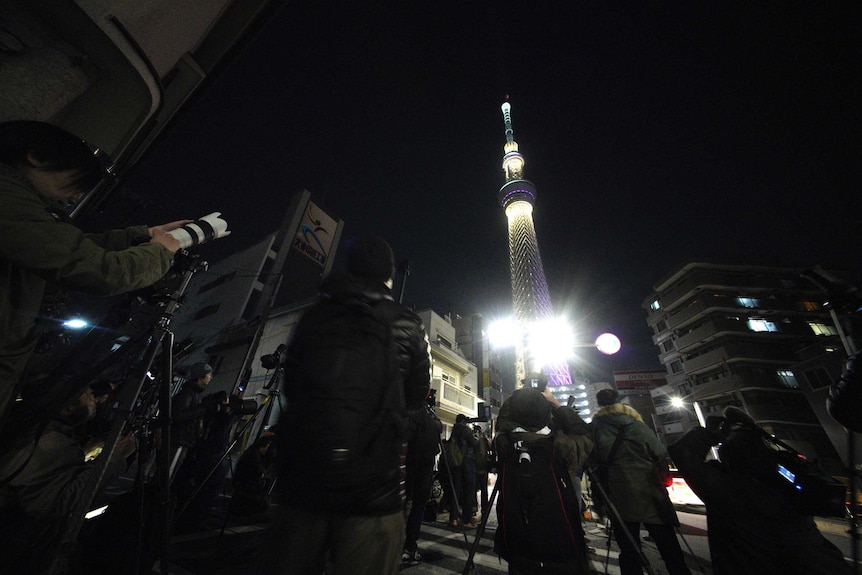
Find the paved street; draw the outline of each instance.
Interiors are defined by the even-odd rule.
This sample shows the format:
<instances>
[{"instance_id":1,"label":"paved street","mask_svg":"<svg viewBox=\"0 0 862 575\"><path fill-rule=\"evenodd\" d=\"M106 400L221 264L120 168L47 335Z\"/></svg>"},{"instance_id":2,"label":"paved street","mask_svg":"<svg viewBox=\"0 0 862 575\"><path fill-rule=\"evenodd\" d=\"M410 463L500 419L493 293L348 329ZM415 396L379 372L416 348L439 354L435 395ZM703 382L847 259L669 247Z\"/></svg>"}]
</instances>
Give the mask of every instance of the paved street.
<instances>
[{"instance_id":1,"label":"paved street","mask_svg":"<svg viewBox=\"0 0 862 575\"><path fill-rule=\"evenodd\" d=\"M228 516L225 511L229 498L213 507L210 530L175 535L172 540L170 573L181 575L254 575L250 567L265 540L264 532L277 509L274 504L266 513L242 517ZM400 568L405 575L453 575L462 573L471 547L474 542L476 531L461 532L447 525L448 514L439 514L436 521L423 523L419 546L423 561L419 564ZM681 524L679 531L680 542L690 568L695 575L712 575L703 505L676 505ZM609 539L604 524L587 520L585 524L592 573L619 575L618 547L613 539ZM493 509L473 560L475 575L497 575L507 573L507 564L493 552L493 538L496 531L496 513ZM838 520L817 518L817 523L822 533L840 548L846 557L852 556L851 541L846 523ZM644 552L655 575L668 575L655 546L648 538L646 532L640 532Z\"/></svg>"},{"instance_id":2,"label":"paved street","mask_svg":"<svg viewBox=\"0 0 862 575\"><path fill-rule=\"evenodd\" d=\"M229 518L223 535L219 536L220 526L213 522L213 529L175 536L173 540L171 572L179 575L242 574L253 573L248 569L263 541L263 533L272 514L273 509L269 513L245 518ZM402 567L402 572L408 575L449 575L462 573L470 547L474 543L475 531L468 532L466 539L462 532L449 527L446 522L447 515L441 514L436 522L423 524L419 547L424 561L420 565ZM705 518L702 514L681 512L683 547L694 574L710 575L708 547L706 542ZM618 559L618 548L613 540L609 542L604 526L588 520L585 524L589 546L594 549L589 556L593 573L619 574ZM492 550L495 525L494 513L478 546L472 573L479 575L494 575L508 572L506 562L497 557ZM667 575L654 544L648 541L643 541L644 551L656 575Z\"/></svg>"}]
</instances>

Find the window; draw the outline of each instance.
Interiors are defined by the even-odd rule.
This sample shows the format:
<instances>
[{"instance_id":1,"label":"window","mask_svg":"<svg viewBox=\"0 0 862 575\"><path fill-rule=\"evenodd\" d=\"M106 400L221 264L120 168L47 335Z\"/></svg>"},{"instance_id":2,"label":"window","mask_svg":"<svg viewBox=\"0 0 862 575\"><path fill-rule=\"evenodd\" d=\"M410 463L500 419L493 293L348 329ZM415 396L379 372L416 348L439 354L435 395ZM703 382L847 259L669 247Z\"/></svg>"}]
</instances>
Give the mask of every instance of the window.
<instances>
[{"instance_id":1,"label":"window","mask_svg":"<svg viewBox=\"0 0 862 575\"><path fill-rule=\"evenodd\" d=\"M794 373L789 370L778 370L776 373L781 383L786 387L795 389L799 389L799 384Z\"/></svg>"},{"instance_id":2,"label":"window","mask_svg":"<svg viewBox=\"0 0 862 575\"><path fill-rule=\"evenodd\" d=\"M805 371L804 374L812 390L814 390L829 386L833 383L827 371L824 367L818 367Z\"/></svg>"},{"instance_id":3,"label":"window","mask_svg":"<svg viewBox=\"0 0 862 575\"><path fill-rule=\"evenodd\" d=\"M677 360L673 362L672 362L670 366L673 373L680 373L682 370L682 366L681 361Z\"/></svg>"},{"instance_id":4,"label":"window","mask_svg":"<svg viewBox=\"0 0 862 575\"><path fill-rule=\"evenodd\" d=\"M668 340L662 343L662 348L664 352L668 352L674 349L674 347L673 340Z\"/></svg>"},{"instance_id":5,"label":"window","mask_svg":"<svg viewBox=\"0 0 862 575\"><path fill-rule=\"evenodd\" d=\"M808 324L812 330L815 335L823 335L828 336L833 335L837 335L837 331L835 327L831 325L820 322L809 321Z\"/></svg>"},{"instance_id":6,"label":"window","mask_svg":"<svg viewBox=\"0 0 862 575\"><path fill-rule=\"evenodd\" d=\"M667 324L665 320L660 320L656 325L656 329L660 332L666 330L667 328Z\"/></svg>"},{"instance_id":7,"label":"window","mask_svg":"<svg viewBox=\"0 0 862 575\"><path fill-rule=\"evenodd\" d=\"M650 305L650 309L656 311L654 310L658 310L661 308L660 304L658 300L654 300Z\"/></svg>"},{"instance_id":8,"label":"window","mask_svg":"<svg viewBox=\"0 0 862 575\"><path fill-rule=\"evenodd\" d=\"M817 311L821 309L821 305L817 302L811 301L803 301L799 303L803 310L808 311Z\"/></svg>"},{"instance_id":9,"label":"window","mask_svg":"<svg viewBox=\"0 0 862 575\"><path fill-rule=\"evenodd\" d=\"M750 318L747 323L748 326L751 331L760 332L775 332L779 331L775 323L763 319L755 318Z\"/></svg>"},{"instance_id":10,"label":"window","mask_svg":"<svg viewBox=\"0 0 862 575\"><path fill-rule=\"evenodd\" d=\"M748 308L757 308L761 306L761 302L758 298L742 297L737 297L737 302L740 306Z\"/></svg>"},{"instance_id":11,"label":"window","mask_svg":"<svg viewBox=\"0 0 862 575\"><path fill-rule=\"evenodd\" d=\"M438 334L437 339L438 343L443 346L449 349L452 349L453 347L452 343L445 338L443 337Z\"/></svg>"}]
</instances>

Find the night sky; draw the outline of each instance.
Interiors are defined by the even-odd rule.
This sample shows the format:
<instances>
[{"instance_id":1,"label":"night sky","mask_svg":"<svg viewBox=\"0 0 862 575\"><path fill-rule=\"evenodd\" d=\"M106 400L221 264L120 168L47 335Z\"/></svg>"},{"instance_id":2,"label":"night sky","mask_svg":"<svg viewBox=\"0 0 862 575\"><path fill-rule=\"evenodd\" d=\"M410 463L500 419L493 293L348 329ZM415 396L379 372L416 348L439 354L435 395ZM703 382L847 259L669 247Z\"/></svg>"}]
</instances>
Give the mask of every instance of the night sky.
<instances>
[{"instance_id":1,"label":"night sky","mask_svg":"<svg viewBox=\"0 0 862 575\"><path fill-rule=\"evenodd\" d=\"M681 3L676 5L540 2L382 2L357 5L323 2L289 3L183 116L126 180L127 187L147 199L147 224L221 211L234 234L201 250L211 261L255 243L279 226L290 197L306 187L315 201L346 222L345 237L372 231L390 240L398 258L412 262L404 300L419 309L497 317L511 313L506 220L496 194L504 182L501 163L505 139L500 104L509 95L516 139L526 160L525 174L539 189L533 217L554 307L574 321L582 341L612 330L623 340L624 351L602 365L604 369L660 368L641 305L654 284L686 260L859 269L860 50L858 9L817 3Z\"/></svg>"}]
</instances>

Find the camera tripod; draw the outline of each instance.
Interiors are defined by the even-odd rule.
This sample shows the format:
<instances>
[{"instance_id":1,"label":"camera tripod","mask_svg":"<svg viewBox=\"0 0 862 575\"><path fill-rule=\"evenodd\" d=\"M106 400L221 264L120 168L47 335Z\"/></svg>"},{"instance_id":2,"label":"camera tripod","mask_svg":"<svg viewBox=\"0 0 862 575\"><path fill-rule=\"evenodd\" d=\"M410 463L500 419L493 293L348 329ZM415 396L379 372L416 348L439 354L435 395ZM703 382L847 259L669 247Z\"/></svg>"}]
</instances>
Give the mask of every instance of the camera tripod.
<instances>
[{"instance_id":1,"label":"camera tripod","mask_svg":"<svg viewBox=\"0 0 862 575\"><path fill-rule=\"evenodd\" d=\"M201 482L192 493L184 504L177 512L174 519L179 519L198 495L206 484L219 469L223 461L228 458L231 452L243 436L255 423L260 415L264 413L263 423L269 420L272 409L276 402L280 402L280 395L278 384L284 368L278 367L274 370L270 379L262 388L269 391L268 397L259 405L255 411L234 434L234 438L223 452L216 463L212 466ZM231 512L228 512L223 521L219 538L220 539L226 527ZM263 428L261 427L258 436Z\"/></svg>"},{"instance_id":2,"label":"camera tripod","mask_svg":"<svg viewBox=\"0 0 862 575\"><path fill-rule=\"evenodd\" d=\"M155 436L149 428L156 420L148 415L157 412L160 435L160 449L158 453L158 491L161 573L167 573L169 564L168 548L171 516L170 501L170 451L171 411L170 403L173 368L173 333L170 328L174 313L182 303L183 296L194 274L207 266L206 262L199 262L181 249L175 258L175 272L181 277L178 286L158 302L159 312L149 330L139 332L105 358L83 372L65 389L82 390L110 368L120 365L135 365L118 389L115 415L106 438L101 457L96 460L94 471L62 530L57 543L53 549L50 571L52 575L62 573L67 567L66 563L74 547L85 518L85 514L103 485L107 467L121 437L137 422L141 425L141 435L145 437ZM160 354L161 361L157 381L146 387L152 379L150 372Z\"/></svg>"}]
</instances>

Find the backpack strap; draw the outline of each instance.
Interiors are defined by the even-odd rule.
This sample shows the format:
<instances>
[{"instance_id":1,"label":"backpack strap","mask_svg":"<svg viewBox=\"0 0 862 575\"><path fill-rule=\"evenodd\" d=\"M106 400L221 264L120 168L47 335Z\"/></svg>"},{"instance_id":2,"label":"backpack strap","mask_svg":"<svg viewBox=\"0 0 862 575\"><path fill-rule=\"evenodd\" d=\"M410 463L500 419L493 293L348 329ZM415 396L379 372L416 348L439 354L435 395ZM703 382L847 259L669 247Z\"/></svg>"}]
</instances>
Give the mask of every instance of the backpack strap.
<instances>
[{"instance_id":1,"label":"backpack strap","mask_svg":"<svg viewBox=\"0 0 862 575\"><path fill-rule=\"evenodd\" d=\"M624 432L621 430L619 430L616 435L615 440L610 451L606 460L601 464L609 467L612 462L615 455L618 449L621 444L624 437Z\"/></svg>"}]
</instances>

